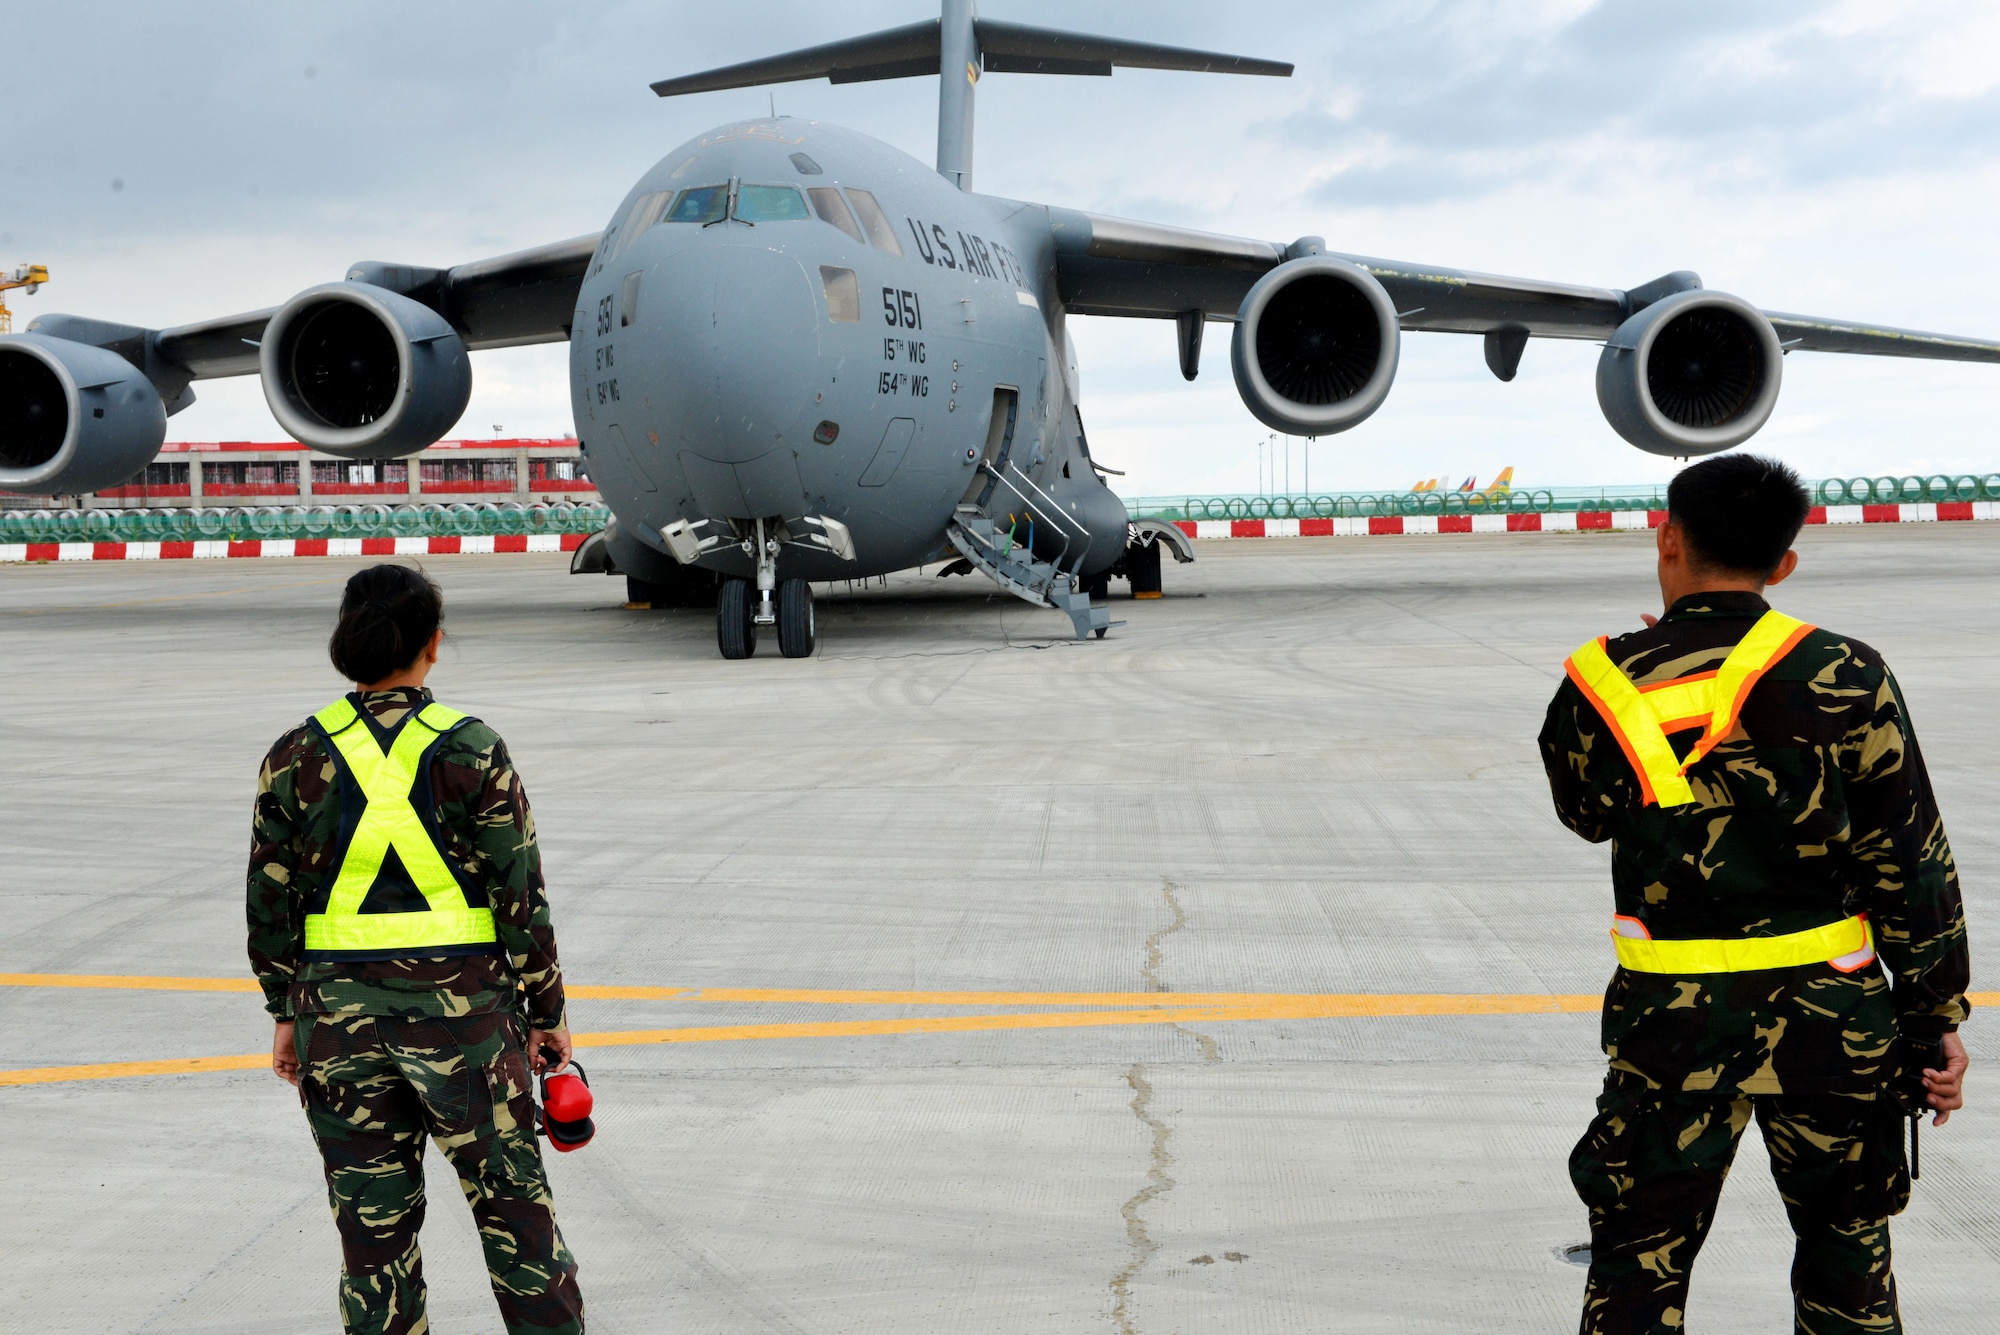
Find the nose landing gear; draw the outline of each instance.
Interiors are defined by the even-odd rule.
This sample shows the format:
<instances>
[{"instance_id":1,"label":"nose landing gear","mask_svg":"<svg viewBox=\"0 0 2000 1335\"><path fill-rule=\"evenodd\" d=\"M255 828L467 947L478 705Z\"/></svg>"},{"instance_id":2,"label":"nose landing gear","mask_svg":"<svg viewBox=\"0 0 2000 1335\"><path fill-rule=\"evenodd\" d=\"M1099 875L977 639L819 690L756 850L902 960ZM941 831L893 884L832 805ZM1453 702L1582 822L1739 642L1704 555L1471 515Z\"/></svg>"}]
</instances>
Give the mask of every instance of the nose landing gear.
<instances>
[{"instance_id":1,"label":"nose landing gear","mask_svg":"<svg viewBox=\"0 0 2000 1335\"><path fill-rule=\"evenodd\" d=\"M782 521L768 528L766 519L755 519L751 533L735 542L755 563L755 582L735 576L722 580L718 598L718 645L724 659L742 659L754 655L759 626L775 628L781 654L788 658L809 658L816 650L816 620L811 586L803 578L778 579L775 558L785 543L830 554L848 562L855 559L853 541L844 523L826 516L805 516L797 533ZM693 524L683 520L662 530L677 558L687 564L711 548L690 540ZM723 545L717 538L702 540L704 544Z\"/></svg>"},{"instance_id":2,"label":"nose landing gear","mask_svg":"<svg viewBox=\"0 0 2000 1335\"><path fill-rule=\"evenodd\" d=\"M717 602L717 638L721 656L731 660L748 659L756 653L759 624L768 624L757 613L759 602L748 579L728 578L720 586ZM807 580L793 578L780 582L776 590L774 618L780 652L786 658L809 658L816 650L816 619L813 595Z\"/></svg>"},{"instance_id":3,"label":"nose landing gear","mask_svg":"<svg viewBox=\"0 0 2000 1335\"><path fill-rule=\"evenodd\" d=\"M816 622L812 592L809 583L803 579L793 578L782 581L777 590L777 626L781 654L788 658L811 657L816 646Z\"/></svg>"},{"instance_id":4,"label":"nose landing gear","mask_svg":"<svg viewBox=\"0 0 2000 1335\"><path fill-rule=\"evenodd\" d=\"M754 606L748 581L740 578L724 579L719 592L717 607L717 624L718 646L722 657L729 660L746 659L754 655L757 644L757 629L754 617Z\"/></svg>"}]
</instances>

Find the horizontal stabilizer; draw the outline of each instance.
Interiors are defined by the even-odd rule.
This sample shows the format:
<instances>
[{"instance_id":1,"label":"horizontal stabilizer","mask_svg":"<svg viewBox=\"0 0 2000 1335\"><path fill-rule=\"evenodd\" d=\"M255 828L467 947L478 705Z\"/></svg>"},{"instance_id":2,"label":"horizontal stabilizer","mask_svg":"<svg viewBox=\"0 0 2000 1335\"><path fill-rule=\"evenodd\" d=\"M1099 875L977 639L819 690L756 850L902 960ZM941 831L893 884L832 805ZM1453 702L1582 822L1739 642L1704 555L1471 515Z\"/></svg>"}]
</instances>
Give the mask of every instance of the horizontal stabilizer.
<instances>
[{"instance_id":1,"label":"horizontal stabilizer","mask_svg":"<svg viewBox=\"0 0 2000 1335\"><path fill-rule=\"evenodd\" d=\"M1107 76L1117 67L1289 77L1294 68L1288 63L978 19L973 22L976 44L983 70L997 72ZM823 78L836 84L937 74L941 58L941 24L933 20L653 83L650 87L661 97Z\"/></svg>"},{"instance_id":2,"label":"horizontal stabilizer","mask_svg":"<svg viewBox=\"0 0 2000 1335\"><path fill-rule=\"evenodd\" d=\"M975 21L975 31L985 70L992 72L1109 75L1114 67L1289 77L1295 68L1289 63L979 19Z\"/></svg>"},{"instance_id":3,"label":"horizontal stabilizer","mask_svg":"<svg viewBox=\"0 0 2000 1335\"><path fill-rule=\"evenodd\" d=\"M826 77L837 84L938 73L940 56L940 24L936 19L659 82L649 85L659 97L757 86Z\"/></svg>"}]
</instances>

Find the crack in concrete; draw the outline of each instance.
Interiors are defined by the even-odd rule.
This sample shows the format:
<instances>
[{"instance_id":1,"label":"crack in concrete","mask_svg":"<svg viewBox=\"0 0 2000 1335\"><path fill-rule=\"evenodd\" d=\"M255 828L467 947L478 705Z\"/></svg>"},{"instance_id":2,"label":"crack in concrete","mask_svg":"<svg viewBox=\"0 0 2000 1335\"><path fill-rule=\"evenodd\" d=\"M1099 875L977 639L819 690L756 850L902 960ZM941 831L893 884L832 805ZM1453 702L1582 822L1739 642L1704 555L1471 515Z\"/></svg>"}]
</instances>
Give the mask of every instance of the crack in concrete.
<instances>
[{"instance_id":1,"label":"crack in concrete","mask_svg":"<svg viewBox=\"0 0 2000 1335\"><path fill-rule=\"evenodd\" d=\"M1123 1076L1134 1095L1129 1108L1150 1134L1149 1164L1144 1185L1119 1207L1132 1253L1124 1266L1112 1277L1109 1286L1114 1298L1112 1317L1118 1335L1138 1335L1132 1307L1132 1283L1161 1247L1148 1230L1142 1211L1151 1201L1177 1185L1169 1170L1176 1161L1168 1148L1173 1129L1150 1110L1155 1093L1143 1063L1134 1063ZM1162 895L1173 917L1169 923L1148 936L1144 944L1145 960L1141 971L1150 992L1163 993L1172 990L1159 978L1164 939L1186 928L1187 915L1175 892L1178 888L1170 879L1162 878ZM1220 1061L1213 1038L1177 1024L1172 1027L1200 1043L1204 1062Z\"/></svg>"},{"instance_id":2,"label":"crack in concrete","mask_svg":"<svg viewBox=\"0 0 2000 1335\"><path fill-rule=\"evenodd\" d=\"M1144 1206L1176 1184L1168 1170L1175 1161L1167 1147L1173 1130L1149 1110L1154 1092L1143 1065L1136 1063L1125 1072L1125 1081L1135 1094L1130 1105L1135 1116L1149 1129L1151 1137L1150 1160L1145 1185L1120 1207L1132 1253L1126 1264L1115 1274L1109 1284L1114 1297L1112 1316L1118 1335L1138 1335L1131 1309L1131 1284L1159 1249L1159 1245L1151 1236L1141 1212Z\"/></svg>"},{"instance_id":3,"label":"crack in concrete","mask_svg":"<svg viewBox=\"0 0 2000 1335\"><path fill-rule=\"evenodd\" d=\"M1149 936L1145 942L1146 964L1141 968L1150 992L1167 992L1172 990L1157 976L1163 958L1162 943L1166 937L1181 931L1187 924L1186 912L1174 892L1179 888L1170 880L1162 877L1163 896L1174 917L1168 925ZM1172 1028L1199 1044L1204 1063L1220 1063L1218 1046L1211 1036L1175 1023Z\"/></svg>"},{"instance_id":4,"label":"crack in concrete","mask_svg":"<svg viewBox=\"0 0 2000 1335\"><path fill-rule=\"evenodd\" d=\"M1186 915L1174 892L1177 888L1171 880L1162 877L1163 896L1173 915L1172 921L1166 926L1152 933L1144 943L1146 961L1141 971L1147 982L1149 991L1162 992L1171 990L1159 979L1158 970L1162 962L1162 943L1164 938L1182 930L1186 924Z\"/></svg>"}]
</instances>

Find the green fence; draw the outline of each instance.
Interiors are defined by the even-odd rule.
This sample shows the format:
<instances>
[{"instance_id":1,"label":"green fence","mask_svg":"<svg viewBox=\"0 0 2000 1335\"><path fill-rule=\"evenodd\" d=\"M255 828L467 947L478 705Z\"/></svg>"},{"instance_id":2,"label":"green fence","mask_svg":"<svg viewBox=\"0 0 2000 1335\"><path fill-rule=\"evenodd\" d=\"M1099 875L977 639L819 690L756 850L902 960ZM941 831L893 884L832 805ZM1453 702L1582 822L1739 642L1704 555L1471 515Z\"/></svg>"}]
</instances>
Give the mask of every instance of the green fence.
<instances>
[{"instance_id":1,"label":"green fence","mask_svg":"<svg viewBox=\"0 0 2000 1335\"><path fill-rule=\"evenodd\" d=\"M1126 499L1133 517L1181 520L1300 518L1360 518L1393 516L1561 513L1665 509L1665 484L1591 488L1520 488L1502 492L1344 492L1314 495L1153 496ZM2000 473L1815 480L1808 484L1818 505L1901 504L2000 500Z\"/></svg>"},{"instance_id":2,"label":"green fence","mask_svg":"<svg viewBox=\"0 0 2000 1335\"><path fill-rule=\"evenodd\" d=\"M511 502L412 506L375 504L188 509L0 510L0 542L153 541L459 536L588 533L606 525L611 512L601 504L534 505ZM1132 516L1170 520L1271 519L1655 510L1665 507L1665 485L1597 488L1523 488L1500 492L1344 492L1316 495L1195 497L1186 495L1127 498ZM1809 482L1816 504L1838 505L2000 501L2000 473L1860 477Z\"/></svg>"},{"instance_id":3,"label":"green fence","mask_svg":"<svg viewBox=\"0 0 2000 1335\"><path fill-rule=\"evenodd\" d=\"M592 532L607 524L611 512L602 504L540 505L482 503L405 507L370 504L362 505L175 509L11 510L0 512L0 542L117 542L563 534Z\"/></svg>"}]
</instances>

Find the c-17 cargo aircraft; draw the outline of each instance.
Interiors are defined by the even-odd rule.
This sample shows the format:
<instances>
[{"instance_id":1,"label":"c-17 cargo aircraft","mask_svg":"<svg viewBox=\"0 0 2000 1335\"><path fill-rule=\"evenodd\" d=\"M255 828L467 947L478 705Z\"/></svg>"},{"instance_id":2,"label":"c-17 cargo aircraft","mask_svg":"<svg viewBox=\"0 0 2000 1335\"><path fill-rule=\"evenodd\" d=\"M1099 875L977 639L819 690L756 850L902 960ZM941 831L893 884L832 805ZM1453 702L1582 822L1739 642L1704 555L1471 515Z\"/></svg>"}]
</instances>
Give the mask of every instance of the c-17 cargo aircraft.
<instances>
[{"instance_id":1,"label":"c-17 cargo aircraft","mask_svg":"<svg viewBox=\"0 0 2000 1335\"><path fill-rule=\"evenodd\" d=\"M1708 454L1748 440L1775 408L1784 356L1795 349L2000 363L2000 344L1765 311L1680 270L1624 290L1503 277L1332 252L1318 236L1280 242L1231 237L975 193L972 174L975 89L983 73L1107 76L1120 67L1288 77L1291 64L1012 24L978 17L970 0L944 0L939 19L653 84L663 97L826 77L834 83L940 76L936 170L874 138L816 122L776 117L722 126L671 151L630 189L603 232L450 268L366 261L274 308L159 331L53 314L0 341L0 489L60 495L114 485L144 468L199 378L257 374L278 423L307 446L350 459L405 456L442 437L469 403L470 351L567 339L577 435L614 522L579 552L578 567L626 575L644 601L715 602L721 655L747 658L767 627L790 658L814 652L812 581L879 575L942 559L964 563L1030 603L1066 612L1078 639L1107 632L1103 585L1113 573L1156 582L1162 548L1190 561L1188 541L1170 525L1131 521L1084 438L1069 313L1173 321L1183 376L1196 378L1207 322L1233 324L1229 366L1247 409L1275 431L1318 437L1358 427L1388 396L1404 330L1479 335L1492 373L1512 381L1530 337L1602 340L1595 390L1608 422L1635 447L1668 457Z\"/></svg>"}]
</instances>

